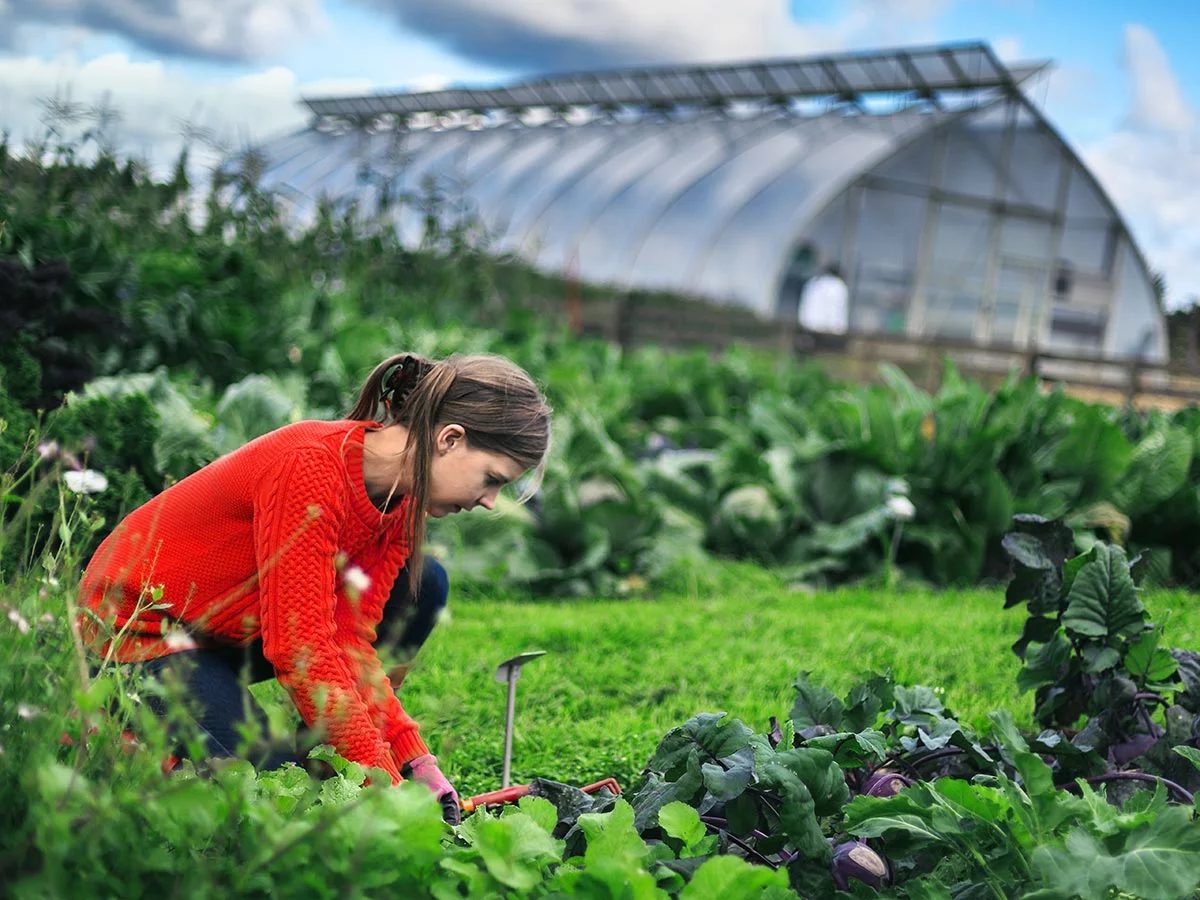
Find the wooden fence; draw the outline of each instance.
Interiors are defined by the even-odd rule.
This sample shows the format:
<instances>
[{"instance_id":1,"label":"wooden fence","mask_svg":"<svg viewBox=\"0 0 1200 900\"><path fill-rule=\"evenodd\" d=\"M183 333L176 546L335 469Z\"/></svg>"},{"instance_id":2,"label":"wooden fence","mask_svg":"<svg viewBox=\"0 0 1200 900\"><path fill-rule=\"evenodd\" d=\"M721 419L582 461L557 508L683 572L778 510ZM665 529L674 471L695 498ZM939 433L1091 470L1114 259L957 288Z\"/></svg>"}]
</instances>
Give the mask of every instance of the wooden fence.
<instances>
[{"instance_id":1,"label":"wooden fence","mask_svg":"<svg viewBox=\"0 0 1200 900\"><path fill-rule=\"evenodd\" d=\"M856 333L825 341L799 332L793 323L760 318L743 309L717 306L674 298L634 295L590 299L573 305L567 316L576 330L605 338L626 347L645 345L676 347L700 346L720 350L737 345L813 359L834 376L860 382L877 381L880 363L894 363L925 389L935 392L940 382L945 357L953 360L962 373L994 386L1013 372L1036 375L1048 386L1061 385L1070 394L1096 402L1169 410L1200 403L1200 370L1128 359L1110 359L982 345L968 341L934 338L916 339L903 335Z\"/></svg>"}]
</instances>

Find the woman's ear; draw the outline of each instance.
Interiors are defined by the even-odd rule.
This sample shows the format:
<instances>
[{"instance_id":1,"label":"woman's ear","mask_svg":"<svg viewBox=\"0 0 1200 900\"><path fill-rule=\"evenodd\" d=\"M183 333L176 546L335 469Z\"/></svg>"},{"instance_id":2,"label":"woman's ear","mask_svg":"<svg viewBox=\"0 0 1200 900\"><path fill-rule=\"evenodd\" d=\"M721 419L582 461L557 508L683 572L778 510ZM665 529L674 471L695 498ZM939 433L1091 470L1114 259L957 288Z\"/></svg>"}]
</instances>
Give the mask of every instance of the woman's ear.
<instances>
[{"instance_id":1,"label":"woman's ear","mask_svg":"<svg viewBox=\"0 0 1200 900\"><path fill-rule=\"evenodd\" d=\"M459 424L448 424L439 429L435 444L438 453L443 454L447 453L459 446L465 446L466 440L465 429Z\"/></svg>"}]
</instances>

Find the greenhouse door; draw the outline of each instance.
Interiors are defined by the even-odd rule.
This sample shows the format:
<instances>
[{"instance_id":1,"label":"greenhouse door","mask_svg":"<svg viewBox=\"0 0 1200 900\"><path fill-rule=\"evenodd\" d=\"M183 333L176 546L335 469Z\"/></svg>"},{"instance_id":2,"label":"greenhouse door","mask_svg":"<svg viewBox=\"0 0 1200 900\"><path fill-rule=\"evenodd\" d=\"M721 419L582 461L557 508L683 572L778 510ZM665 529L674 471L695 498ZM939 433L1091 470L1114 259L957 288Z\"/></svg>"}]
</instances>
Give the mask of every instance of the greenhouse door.
<instances>
[{"instance_id":1,"label":"greenhouse door","mask_svg":"<svg viewBox=\"0 0 1200 900\"><path fill-rule=\"evenodd\" d=\"M1048 270L1043 266L1020 260L1006 258L1001 260L997 276L995 297L990 316L985 324L987 328L986 343L1024 347L1033 342L1032 330L1036 328L1044 300L1048 278Z\"/></svg>"}]
</instances>

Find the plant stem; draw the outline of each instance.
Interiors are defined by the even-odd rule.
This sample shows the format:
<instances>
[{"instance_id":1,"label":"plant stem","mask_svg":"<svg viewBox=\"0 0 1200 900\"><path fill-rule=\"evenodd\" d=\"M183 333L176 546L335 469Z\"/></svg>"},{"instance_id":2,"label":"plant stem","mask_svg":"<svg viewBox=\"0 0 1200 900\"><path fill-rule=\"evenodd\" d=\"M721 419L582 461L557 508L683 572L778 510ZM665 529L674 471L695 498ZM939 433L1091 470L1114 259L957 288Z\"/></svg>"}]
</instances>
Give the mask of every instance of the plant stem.
<instances>
[{"instance_id":1,"label":"plant stem","mask_svg":"<svg viewBox=\"0 0 1200 900\"><path fill-rule=\"evenodd\" d=\"M1134 781L1151 784L1161 784L1176 795L1180 802L1186 805L1192 805L1195 801L1194 795L1184 787L1173 781L1162 777L1143 772L1111 772L1079 779L1090 784L1099 784L1114 781ZM1076 788L1077 782L1056 786L1060 789L1071 791Z\"/></svg>"},{"instance_id":2,"label":"plant stem","mask_svg":"<svg viewBox=\"0 0 1200 900\"><path fill-rule=\"evenodd\" d=\"M753 855L759 859L763 864L773 869L778 869L779 864L772 861L754 848L721 826L709 821L710 817L701 817L701 821L709 828L723 834L733 843L748 853Z\"/></svg>"}]
</instances>

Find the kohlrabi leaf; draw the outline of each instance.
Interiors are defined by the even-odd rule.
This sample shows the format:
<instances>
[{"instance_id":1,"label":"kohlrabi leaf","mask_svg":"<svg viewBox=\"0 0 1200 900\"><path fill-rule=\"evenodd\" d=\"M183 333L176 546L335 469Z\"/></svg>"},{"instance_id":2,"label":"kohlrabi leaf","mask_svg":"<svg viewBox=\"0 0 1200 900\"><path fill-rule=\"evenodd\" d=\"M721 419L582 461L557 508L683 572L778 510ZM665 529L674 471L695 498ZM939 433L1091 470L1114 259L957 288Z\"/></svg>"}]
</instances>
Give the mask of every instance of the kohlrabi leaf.
<instances>
[{"instance_id":1,"label":"kohlrabi leaf","mask_svg":"<svg viewBox=\"0 0 1200 900\"><path fill-rule=\"evenodd\" d=\"M1074 635L1101 639L1132 638L1143 632L1145 621L1145 611L1129 573L1126 555L1121 548L1097 543L1089 554L1090 558L1077 575L1067 598L1067 608L1063 616L1063 625Z\"/></svg>"}]
</instances>

